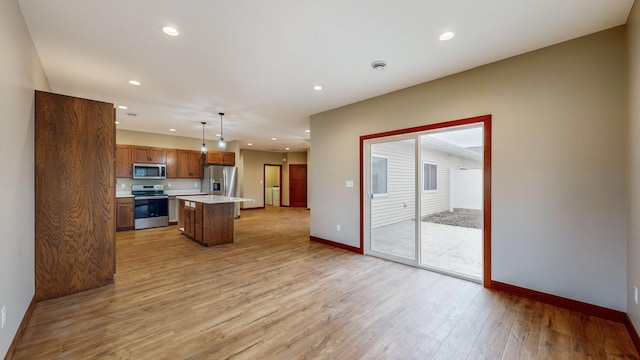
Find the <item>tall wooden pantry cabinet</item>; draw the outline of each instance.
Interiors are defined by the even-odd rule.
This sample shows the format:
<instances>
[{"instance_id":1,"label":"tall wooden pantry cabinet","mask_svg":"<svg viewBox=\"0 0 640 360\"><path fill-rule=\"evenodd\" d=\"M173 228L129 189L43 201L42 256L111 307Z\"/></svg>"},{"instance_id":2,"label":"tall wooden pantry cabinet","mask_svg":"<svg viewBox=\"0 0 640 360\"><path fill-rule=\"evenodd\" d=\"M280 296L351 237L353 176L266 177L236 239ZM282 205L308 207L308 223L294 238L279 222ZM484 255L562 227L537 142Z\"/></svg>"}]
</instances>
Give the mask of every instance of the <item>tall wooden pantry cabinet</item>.
<instances>
[{"instance_id":1,"label":"tall wooden pantry cabinet","mask_svg":"<svg viewBox=\"0 0 640 360\"><path fill-rule=\"evenodd\" d=\"M91 289L106 285L115 275L115 113L113 104L44 92L35 91L35 301L41 301Z\"/></svg>"}]
</instances>

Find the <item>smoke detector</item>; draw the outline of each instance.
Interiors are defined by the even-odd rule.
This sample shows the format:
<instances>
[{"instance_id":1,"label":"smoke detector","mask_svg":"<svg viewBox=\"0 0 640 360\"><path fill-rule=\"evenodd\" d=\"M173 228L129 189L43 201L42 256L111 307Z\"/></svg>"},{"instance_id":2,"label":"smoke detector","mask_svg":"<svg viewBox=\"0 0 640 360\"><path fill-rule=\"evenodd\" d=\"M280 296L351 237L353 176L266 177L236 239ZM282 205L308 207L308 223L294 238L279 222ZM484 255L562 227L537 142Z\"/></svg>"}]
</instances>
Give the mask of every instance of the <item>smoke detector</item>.
<instances>
[{"instance_id":1,"label":"smoke detector","mask_svg":"<svg viewBox=\"0 0 640 360\"><path fill-rule=\"evenodd\" d=\"M381 71L385 69L387 65L384 61L376 61L371 64L371 66L372 68L377 71Z\"/></svg>"}]
</instances>

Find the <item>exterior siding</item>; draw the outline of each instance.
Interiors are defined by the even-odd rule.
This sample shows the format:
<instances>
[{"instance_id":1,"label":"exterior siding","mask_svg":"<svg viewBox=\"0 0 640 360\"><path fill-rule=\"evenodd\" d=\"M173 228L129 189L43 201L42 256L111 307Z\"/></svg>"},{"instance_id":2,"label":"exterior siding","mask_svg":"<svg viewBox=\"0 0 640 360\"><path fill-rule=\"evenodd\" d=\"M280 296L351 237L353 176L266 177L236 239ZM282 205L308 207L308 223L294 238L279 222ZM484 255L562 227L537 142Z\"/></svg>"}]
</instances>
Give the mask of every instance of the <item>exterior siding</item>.
<instances>
[{"instance_id":1,"label":"exterior siding","mask_svg":"<svg viewBox=\"0 0 640 360\"><path fill-rule=\"evenodd\" d=\"M387 158L387 195L375 196L372 201L372 216L371 223L374 228L381 226L395 223L414 218L415 208L415 202L414 198L415 188L415 172L414 167L415 159L414 140L405 140L376 144L371 145L371 152L372 156L379 156Z\"/></svg>"},{"instance_id":2,"label":"exterior siding","mask_svg":"<svg viewBox=\"0 0 640 360\"><path fill-rule=\"evenodd\" d=\"M372 156L378 156L387 158L387 194L382 196L375 196L372 201L371 223L373 228L413 219L415 214L415 171L414 144L413 140L404 140L376 144L372 144L371 149ZM419 166L422 173L423 162L437 164L437 189L433 191L423 191L423 183L419 184L421 195L421 216L433 213L449 210L449 191L450 169L469 168L482 168L482 163L478 161L431 148L423 144L421 148L421 156L422 160Z\"/></svg>"}]
</instances>

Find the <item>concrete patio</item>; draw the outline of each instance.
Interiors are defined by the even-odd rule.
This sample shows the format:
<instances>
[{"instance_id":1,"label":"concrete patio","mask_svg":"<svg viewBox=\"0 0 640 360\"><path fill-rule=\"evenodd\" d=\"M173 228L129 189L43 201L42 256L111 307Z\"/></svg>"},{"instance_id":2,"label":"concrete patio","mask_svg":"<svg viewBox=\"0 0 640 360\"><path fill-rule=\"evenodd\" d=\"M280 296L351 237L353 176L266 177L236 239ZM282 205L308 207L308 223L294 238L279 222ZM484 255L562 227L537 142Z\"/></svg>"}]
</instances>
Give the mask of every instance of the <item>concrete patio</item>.
<instances>
[{"instance_id":1,"label":"concrete patio","mask_svg":"<svg viewBox=\"0 0 640 360\"><path fill-rule=\"evenodd\" d=\"M421 250L421 265L435 268L474 279L481 280L483 271L482 262L482 230L427 222L421 222L422 245ZM415 259L415 245L414 241L415 223L412 219L394 224L372 229L372 249L377 251L411 259Z\"/></svg>"}]
</instances>

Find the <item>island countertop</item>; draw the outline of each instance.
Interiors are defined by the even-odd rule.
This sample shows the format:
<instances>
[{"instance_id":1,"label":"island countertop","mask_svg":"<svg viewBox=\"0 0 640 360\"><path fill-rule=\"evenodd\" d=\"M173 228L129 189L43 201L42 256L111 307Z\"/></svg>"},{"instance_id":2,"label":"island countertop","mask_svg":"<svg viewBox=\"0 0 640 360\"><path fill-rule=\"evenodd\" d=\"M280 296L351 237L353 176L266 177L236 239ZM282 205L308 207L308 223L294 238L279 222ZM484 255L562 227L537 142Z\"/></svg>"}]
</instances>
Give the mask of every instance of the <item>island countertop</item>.
<instances>
[{"instance_id":1,"label":"island countertop","mask_svg":"<svg viewBox=\"0 0 640 360\"><path fill-rule=\"evenodd\" d=\"M195 202L206 204L234 203L241 202L254 201L254 199L243 198L214 195L198 195L192 196L184 195L182 196L176 196L176 199Z\"/></svg>"}]
</instances>

